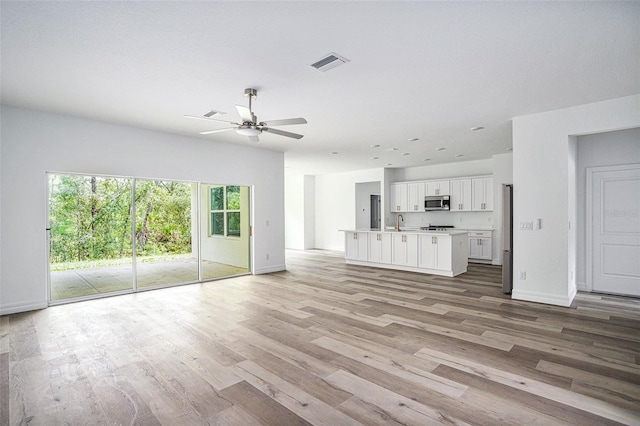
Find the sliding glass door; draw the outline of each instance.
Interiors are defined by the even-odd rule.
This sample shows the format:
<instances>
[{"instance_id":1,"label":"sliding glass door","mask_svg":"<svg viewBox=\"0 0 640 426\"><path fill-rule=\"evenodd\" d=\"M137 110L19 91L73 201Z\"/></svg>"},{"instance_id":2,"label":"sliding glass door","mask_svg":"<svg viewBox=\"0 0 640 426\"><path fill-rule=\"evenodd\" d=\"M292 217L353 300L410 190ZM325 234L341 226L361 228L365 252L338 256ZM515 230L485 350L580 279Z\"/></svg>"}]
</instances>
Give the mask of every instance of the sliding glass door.
<instances>
[{"instance_id":1,"label":"sliding glass door","mask_svg":"<svg viewBox=\"0 0 640 426\"><path fill-rule=\"evenodd\" d=\"M50 300L57 300L82 297L131 290L133 279L132 258L131 191L132 183L131 179L70 175L49 175L49 205L50 291Z\"/></svg>"},{"instance_id":2,"label":"sliding glass door","mask_svg":"<svg viewBox=\"0 0 640 426\"><path fill-rule=\"evenodd\" d=\"M54 303L202 281L241 274L250 273L250 188L245 186L203 184L175 181L58 174L49 174L49 248L50 300Z\"/></svg>"},{"instance_id":3,"label":"sliding glass door","mask_svg":"<svg viewBox=\"0 0 640 426\"><path fill-rule=\"evenodd\" d=\"M138 288L153 287L199 281L198 266L197 244L194 244L193 225L197 223L192 214L197 208L192 209L193 199L197 192L197 184L172 181L150 180L135 179L136 230L136 282Z\"/></svg>"}]
</instances>

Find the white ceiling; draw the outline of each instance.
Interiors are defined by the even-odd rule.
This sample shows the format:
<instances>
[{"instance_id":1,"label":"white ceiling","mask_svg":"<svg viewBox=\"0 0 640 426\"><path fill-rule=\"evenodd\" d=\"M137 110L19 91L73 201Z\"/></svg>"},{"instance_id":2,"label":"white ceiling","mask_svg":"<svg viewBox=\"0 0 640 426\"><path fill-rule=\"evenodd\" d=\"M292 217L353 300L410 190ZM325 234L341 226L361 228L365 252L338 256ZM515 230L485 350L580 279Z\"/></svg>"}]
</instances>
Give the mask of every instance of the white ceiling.
<instances>
[{"instance_id":1,"label":"white ceiling","mask_svg":"<svg viewBox=\"0 0 640 426\"><path fill-rule=\"evenodd\" d=\"M232 132L201 136L197 132L226 126L183 118L184 114L201 115L213 108L228 112L227 119L236 121L235 104L247 105L244 88L259 89L252 107L260 120L305 117L309 124L279 128L306 135L301 141L264 133L258 146L285 152L287 173L315 174L382 167L403 167L487 158L511 148L511 117L640 93L640 2L195 2L13 2L1 1L1 102L5 104L90 118L231 143L257 145ZM332 51L352 61L324 73L309 65ZM484 126L484 130L472 132L474 126Z\"/></svg>"}]
</instances>

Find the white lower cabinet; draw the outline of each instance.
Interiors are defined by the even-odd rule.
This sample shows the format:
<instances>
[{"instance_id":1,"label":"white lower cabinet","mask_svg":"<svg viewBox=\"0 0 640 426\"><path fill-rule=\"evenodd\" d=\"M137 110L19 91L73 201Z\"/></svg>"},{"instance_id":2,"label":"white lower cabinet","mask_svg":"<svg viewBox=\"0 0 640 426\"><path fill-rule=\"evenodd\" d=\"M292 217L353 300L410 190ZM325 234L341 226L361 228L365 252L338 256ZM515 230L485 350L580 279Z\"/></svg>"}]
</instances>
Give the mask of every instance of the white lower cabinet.
<instances>
[{"instance_id":1,"label":"white lower cabinet","mask_svg":"<svg viewBox=\"0 0 640 426\"><path fill-rule=\"evenodd\" d=\"M418 261L418 235L414 234L396 233L392 234L392 263L395 265L417 267Z\"/></svg>"},{"instance_id":2,"label":"white lower cabinet","mask_svg":"<svg viewBox=\"0 0 640 426\"><path fill-rule=\"evenodd\" d=\"M468 259L488 260L492 260L492 231L468 231L468 242L469 246L468 255Z\"/></svg>"},{"instance_id":3,"label":"white lower cabinet","mask_svg":"<svg viewBox=\"0 0 640 426\"><path fill-rule=\"evenodd\" d=\"M368 259L368 232L345 232L345 259L367 261Z\"/></svg>"},{"instance_id":4,"label":"white lower cabinet","mask_svg":"<svg viewBox=\"0 0 640 426\"><path fill-rule=\"evenodd\" d=\"M374 232L368 234L368 241L369 245L368 254L368 261L377 263L390 264L392 261L392 241L391 234L387 233L378 233Z\"/></svg>"},{"instance_id":5,"label":"white lower cabinet","mask_svg":"<svg viewBox=\"0 0 640 426\"><path fill-rule=\"evenodd\" d=\"M451 270L452 266L452 240L450 236L444 235L420 235L419 240L419 261L418 266L422 268L442 270Z\"/></svg>"}]
</instances>

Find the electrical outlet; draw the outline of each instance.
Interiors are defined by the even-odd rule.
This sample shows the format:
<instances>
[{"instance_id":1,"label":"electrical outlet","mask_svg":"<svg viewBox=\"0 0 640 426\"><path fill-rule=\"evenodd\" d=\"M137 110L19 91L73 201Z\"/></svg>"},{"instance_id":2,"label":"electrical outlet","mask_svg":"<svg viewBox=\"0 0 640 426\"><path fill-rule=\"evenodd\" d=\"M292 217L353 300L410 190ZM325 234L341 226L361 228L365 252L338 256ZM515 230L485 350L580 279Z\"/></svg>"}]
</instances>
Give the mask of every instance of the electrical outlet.
<instances>
[{"instance_id":1,"label":"electrical outlet","mask_svg":"<svg viewBox=\"0 0 640 426\"><path fill-rule=\"evenodd\" d=\"M526 273L527 272L524 271L520 272L520 280L526 280Z\"/></svg>"}]
</instances>

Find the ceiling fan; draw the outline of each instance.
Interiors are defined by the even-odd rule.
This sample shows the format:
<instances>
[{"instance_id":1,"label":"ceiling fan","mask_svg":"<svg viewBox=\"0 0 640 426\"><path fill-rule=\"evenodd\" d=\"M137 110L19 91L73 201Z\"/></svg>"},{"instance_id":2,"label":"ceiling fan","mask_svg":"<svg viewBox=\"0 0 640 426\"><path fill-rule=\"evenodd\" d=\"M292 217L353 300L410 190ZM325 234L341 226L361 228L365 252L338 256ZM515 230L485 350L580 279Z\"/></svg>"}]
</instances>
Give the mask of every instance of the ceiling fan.
<instances>
[{"instance_id":1,"label":"ceiling fan","mask_svg":"<svg viewBox=\"0 0 640 426\"><path fill-rule=\"evenodd\" d=\"M205 135L233 130L238 134L248 136L250 141L255 142L259 141L258 137L262 132L266 132L278 135L297 139L301 139L303 135L271 128L277 126L300 124L305 124L308 122L303 118L295 118L274 120L270 120L258 122L256 115L251 110L252 99L257 98L257 90L252 88L246 88L243 94L249 98L249 108L239 105L235 105L242 122L234 122L211 117L217 114L222 115L226 114L219 111L212 110L202 116L197 116L185 115L186 118L228 123L234 125L234 127L212 130L200 132L200 134Z\"/></svg>"}]
</instances>

